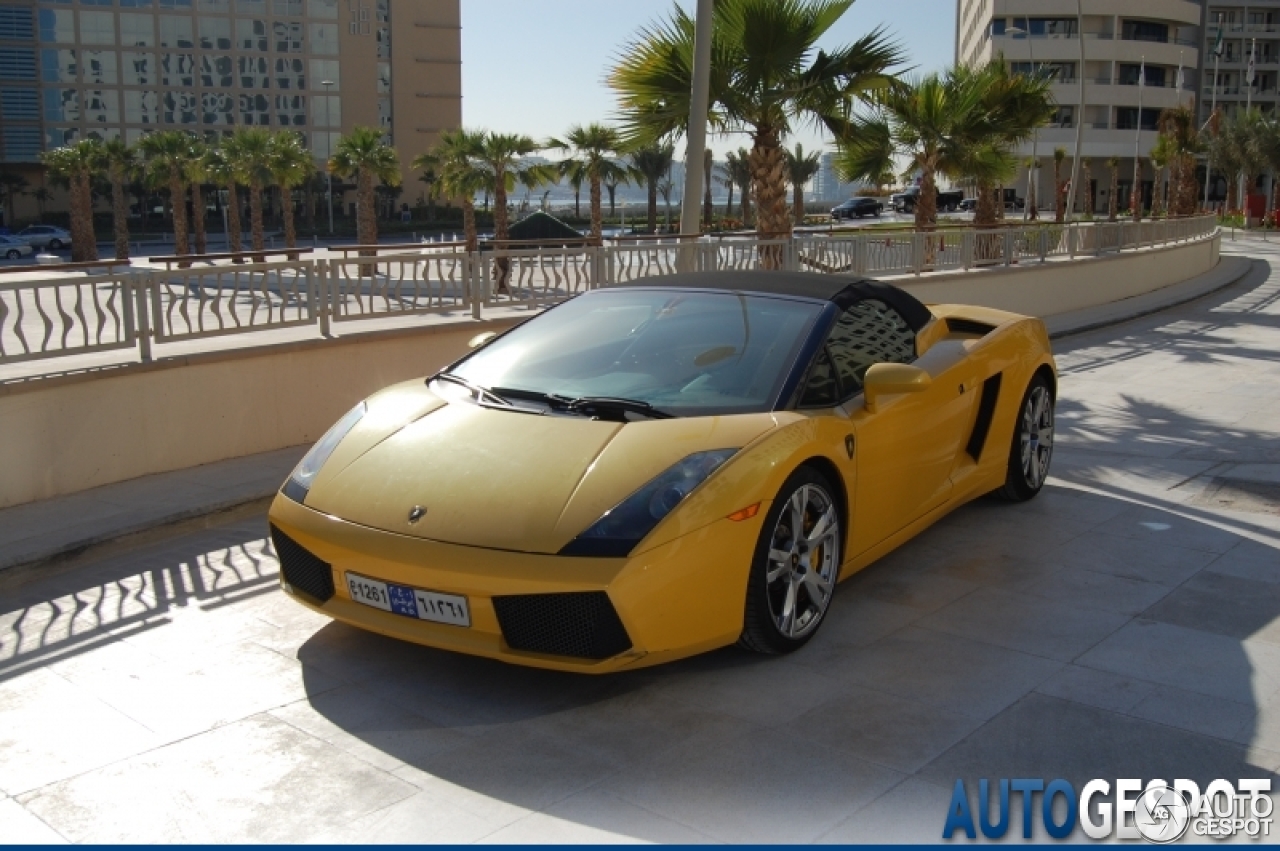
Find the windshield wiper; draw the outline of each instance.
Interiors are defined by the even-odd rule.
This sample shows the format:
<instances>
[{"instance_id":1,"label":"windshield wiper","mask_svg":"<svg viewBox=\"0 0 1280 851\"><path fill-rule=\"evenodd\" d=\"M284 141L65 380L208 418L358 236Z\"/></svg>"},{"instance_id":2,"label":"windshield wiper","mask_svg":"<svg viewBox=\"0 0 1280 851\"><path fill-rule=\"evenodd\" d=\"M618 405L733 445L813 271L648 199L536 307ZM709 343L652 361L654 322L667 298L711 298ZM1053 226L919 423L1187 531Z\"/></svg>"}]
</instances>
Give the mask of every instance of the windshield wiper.
<instances>
[{"instance_id":1,"label":"windshield wiper","mask_svg":"<svg viewBox=\"0 0 1280 851\"><path fill-rule=\"evenodd\" d=\"M432 376L431 381L439 380L457 384L471 391L482 404L486 402L504 407L512 407L512 402L490 389L486 388L460 376L449 372L442 372Z\"/></svg>"},{"instance_id":2,"label":"windshield wiper","mask_svg":"<svg viewBox=\"0 0 1280 851\"><path fill-rule=\"evenodd\" d=\"M579 397L565 404L565 409L572 412L592 415L633 413L653 419L675 418L673 414L656 408L644 401L615 397Z\"/></svg>"},{"instance_id":3,"label":"windshield wiper","mask_svg":"<svg viewBox=\"0 0 1280 851\"><path fill-rule=\"evenodd\" d=\"M547 392L519 388L495 387L490 390L505 397L510 398L542 402L554 408L564 408L575 400L571 397Z\"/></svg>"}]
</instances>

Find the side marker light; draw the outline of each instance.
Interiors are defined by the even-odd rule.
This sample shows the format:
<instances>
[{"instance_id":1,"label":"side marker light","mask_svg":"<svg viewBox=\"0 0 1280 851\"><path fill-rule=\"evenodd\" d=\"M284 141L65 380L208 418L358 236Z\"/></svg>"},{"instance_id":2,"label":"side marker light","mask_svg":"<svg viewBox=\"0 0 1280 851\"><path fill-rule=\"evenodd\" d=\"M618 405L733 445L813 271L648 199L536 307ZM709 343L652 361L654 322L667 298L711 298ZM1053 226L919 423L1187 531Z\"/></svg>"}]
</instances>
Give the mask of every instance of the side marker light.
<instances>
[{"instance_id":1,"label":"side marker light","mask_svg":"<svg viewBox=\"0 0 1280 851\"><path fill-rule=\"evenodd\" d=\"M727 519L736 522L740 522L754 517L758 513L760 506L759 502L741 509L727 516Z\"/></svg>"}]
</instances>

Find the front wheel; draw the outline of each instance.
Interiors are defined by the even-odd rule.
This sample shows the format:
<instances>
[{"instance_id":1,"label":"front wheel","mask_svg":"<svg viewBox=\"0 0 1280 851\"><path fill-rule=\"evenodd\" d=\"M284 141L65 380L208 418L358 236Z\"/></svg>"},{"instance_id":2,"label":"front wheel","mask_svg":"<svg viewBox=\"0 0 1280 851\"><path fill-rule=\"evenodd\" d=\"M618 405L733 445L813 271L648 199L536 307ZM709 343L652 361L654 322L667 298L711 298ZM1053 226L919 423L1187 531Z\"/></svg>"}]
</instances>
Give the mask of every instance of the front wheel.
<instances>
[{"instance_id":1,"label":"front wheel","mask_svg":"<svg viewBox=\"0 0 1280 851\"><path fill-rule=\"evenodd\" d=\"M6 258L11 260L13 259L17 259L21 256L19 251L15 249L10 249L6 254Z\"/></svg>"},{"instance_id":2,"label":"front wheel","mask_svg":"<svg viewBox=\"0 0 1280 851\"><path fill-rule=\"evenodd\" d=\"M62 248L63 244L60 239L54 238L49 241L48 246L49 250L58 250Z\"/></svg>"},{"instance_id":3,"label":"front wheel","mask_svg":"<svg viewBox=\"0 0 1280 851\"><path fill-rule=\"evenodd\" d=\"M1048 382L1043 375L1035 375L1023 398L1011 446L1005 484L996 493L1008 501L1024 501L1032 499L1040 492L1047 477L1052 457L1054 436L1054 398Z\"/></svg>"},{"instance_id":4,"label":"front wheel","mask_svg":"<svg viewBox=\"0 0 1280 851\"><path fill-rule=\"evenodd\" d=\"M828 479L810 467L800 467L786 480L765 518L749 575L743 631L738 642L741 647L763 654L783 654L799 649L816 633L828 609L840 569L842 540L840 508Z\"/></svg>"}]
</instances>

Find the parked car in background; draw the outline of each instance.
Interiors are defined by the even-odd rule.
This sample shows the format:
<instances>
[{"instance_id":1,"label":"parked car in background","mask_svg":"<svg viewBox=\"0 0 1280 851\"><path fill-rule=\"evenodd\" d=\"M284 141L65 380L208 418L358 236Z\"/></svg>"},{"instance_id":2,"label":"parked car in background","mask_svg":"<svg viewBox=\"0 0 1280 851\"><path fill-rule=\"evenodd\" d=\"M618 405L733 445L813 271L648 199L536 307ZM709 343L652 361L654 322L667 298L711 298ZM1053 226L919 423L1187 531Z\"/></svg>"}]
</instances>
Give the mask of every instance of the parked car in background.
<instances>
[{"instance_id":1,"label":"parked car in background","mask_svg":"<svg viewBox=\"0 0 1280 851\"><path fill-rule=\"evenodd\" d=\"M879 198L860 196L848 200L838 205L831 210L831 218L835 220L859 218L865 215L879 216L883 209L883 203Z\"/></svg>"},{"instance_id":2,"label":"parked car in background","mask_svg":"<svg viewBox=\"0 0 1280 851\"><path fill-rule=\"evenodd\" d=\"M58 227L46 225L33 225L25 228L14 236L24 241L33 248L39 250L43 249L58 250L62 248L71 246L72 241L70 232Z\"/></svg>"},{"instance_id":3,"label":"parked car in background","mask_svg":"<svg viewBox=\"0 0 1280 851\"><path fill-rule=\"evenodd\" d=\"M1024 199L1018 198L1012 194L1014 190L1006 190L1005 204L1006 210L1020 210L1024 207L1025 203ZM961 203L959 209L965 212L973 212L976 208L977 202L977 198L966 198Z\"/></svg>"},{"instance_id":4,"label":"parked car in background","mask_svg":"<svg viewBox=\"0 0 1280 851\"><path fill-rule=\"evenodd\" d=\"M890 199L892 207L895 212L906 213L913 213L920 193L920 186L911 186L903 192L892 195ZM952 212L959 209L964 197L963 190L947 190L945 191L937 191L936 209L940 212Z\"/></svg>"},{"instance_id":5,"label":"parked car in background","mask_svg":"<svg viewBox=\"0 0 1280 851\"><path fill-rule=\"evenodd\" d=\"M12 236L0 235L0 256L9 259L15 259L33 254L34 250L29 244Z\"/></svg>"}]
</instances>

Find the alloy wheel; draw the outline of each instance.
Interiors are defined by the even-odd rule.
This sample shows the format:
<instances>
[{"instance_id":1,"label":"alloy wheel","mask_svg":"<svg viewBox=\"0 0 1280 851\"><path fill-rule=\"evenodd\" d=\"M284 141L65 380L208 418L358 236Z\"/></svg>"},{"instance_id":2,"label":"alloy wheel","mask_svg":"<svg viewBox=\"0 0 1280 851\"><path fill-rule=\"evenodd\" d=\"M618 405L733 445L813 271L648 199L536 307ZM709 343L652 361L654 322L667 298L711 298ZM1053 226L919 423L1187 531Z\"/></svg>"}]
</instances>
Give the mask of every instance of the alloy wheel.
<instances>
[{"instance_id":1,"label":"alloy wheel","mask_svg":"<svg viewBox=\"0 0 1280 851\"><path fill-rule=\"evenodd\" d=\"M786 638L799 639L816 629L829 604L839 568L840 523L836 504L822 487L806 483L794 491L777 519L771 540L766 578L767 595L770 612L779 633Z\"/></svg>"},{"instance_id":2,"label":"alloy wheel","mask_svg":"<svg viewBox=\"0 0 1280 851\"><path fill-rule=\"evenodd\" d=\"M1053 450L1054 426L1053 399L1045 386L1035 386L1027 398L1021 420L1021 459L1024 481L1031 489L1039 489L1047 475Z\"/></svg>"}]
</instances>

